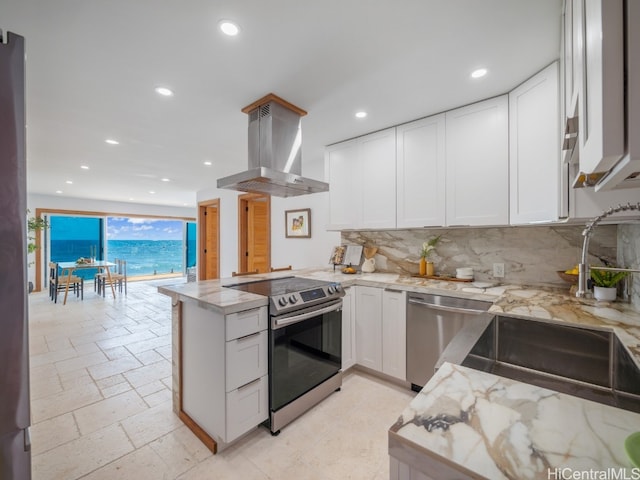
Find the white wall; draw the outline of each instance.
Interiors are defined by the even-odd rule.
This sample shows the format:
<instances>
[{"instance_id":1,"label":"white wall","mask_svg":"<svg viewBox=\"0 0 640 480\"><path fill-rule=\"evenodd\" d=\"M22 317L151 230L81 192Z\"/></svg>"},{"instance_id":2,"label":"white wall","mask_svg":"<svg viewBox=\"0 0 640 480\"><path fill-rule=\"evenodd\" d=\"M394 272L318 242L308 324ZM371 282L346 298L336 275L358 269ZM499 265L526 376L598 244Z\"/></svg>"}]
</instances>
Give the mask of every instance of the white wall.
<instances>
[{"instance_id":1,"label":"white wall","mask_svg":"<svg viewBox=\"0 0 640 480\"><path fill-rule=\"evenodd\" d=\"M293 269L328 265L328 260L333 246L340 244L340 232L327 232L325 228L328 218L328 193L322 193L290 198L271 197L271 264L275 267L282 267L292 265ZM224 189L211 188L197 192L197 202L220 199L220 277L230 277L232 272L237 270L238 248L238 225L237 198L240 193ZM298 209L311 208L311 238L307 239L293 238L285 239L285 210Z\"/></svg>"}]
</instances>

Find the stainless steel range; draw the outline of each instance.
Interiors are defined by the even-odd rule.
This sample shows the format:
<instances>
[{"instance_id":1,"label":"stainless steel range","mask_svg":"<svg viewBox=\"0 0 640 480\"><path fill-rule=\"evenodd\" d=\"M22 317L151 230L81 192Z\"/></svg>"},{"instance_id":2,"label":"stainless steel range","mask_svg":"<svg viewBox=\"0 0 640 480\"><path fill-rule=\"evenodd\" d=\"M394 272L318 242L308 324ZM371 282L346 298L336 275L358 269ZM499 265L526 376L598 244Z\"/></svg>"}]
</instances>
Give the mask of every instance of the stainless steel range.
<instances>
[{"instance_id":1,"label":"stainless steel range","mask_svg":"<svg viewBox=\"0 0 640 480\"><path fill-rule=\"evenodd\" d=\"M341 336L342 324L341 317L343 290L339 283L322 281L292 276L234 284L226 287L269 297L269 406L270 414L268 425L273 435L278 434L281 428L341 387L342 382L341 361Z\"/></svg>"}]
</instances>

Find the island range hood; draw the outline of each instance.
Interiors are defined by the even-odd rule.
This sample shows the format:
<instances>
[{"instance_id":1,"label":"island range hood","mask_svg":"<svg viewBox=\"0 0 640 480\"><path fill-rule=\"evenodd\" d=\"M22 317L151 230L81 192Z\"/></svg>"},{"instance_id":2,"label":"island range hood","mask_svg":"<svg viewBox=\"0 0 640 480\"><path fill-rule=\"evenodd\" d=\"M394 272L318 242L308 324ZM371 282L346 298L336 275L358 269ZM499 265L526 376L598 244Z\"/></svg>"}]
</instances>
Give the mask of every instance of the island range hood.
<instances>
[{"instance_id":1,"label":"island range hood","mask_svg":"<svg viewBox=\"0 0 640 480\"><path fill-rule=\"evenodd\" d=\"M248 170L217 180L217 187L239 191L261 193L281 197L289 197L329 191L328 183L301 177L301 119L307 112L272 94L270 94L241 110L249 115L248 138Z\"/></svg>"}]
</instances>

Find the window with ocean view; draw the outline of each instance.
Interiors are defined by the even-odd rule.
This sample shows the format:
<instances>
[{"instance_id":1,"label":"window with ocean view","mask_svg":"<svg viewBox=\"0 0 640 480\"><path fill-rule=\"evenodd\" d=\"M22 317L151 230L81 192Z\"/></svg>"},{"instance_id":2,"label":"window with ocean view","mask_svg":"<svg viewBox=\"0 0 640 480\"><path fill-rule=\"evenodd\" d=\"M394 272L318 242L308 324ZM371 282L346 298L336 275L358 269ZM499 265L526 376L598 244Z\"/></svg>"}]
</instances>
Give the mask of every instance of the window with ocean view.
<instances>
[{"instance_id":1,"label":"window with ocean view","mask_svg":"<svg viewBox=\"0 0 640 480\"><path fill-rule=\"evenodd\" d=\"M107 260L112 262L116 259L127 260L127 276L148 276L166 274L183 274L187 268L195 265L196 239L196 223L181 220L131 217L97 217L52 215L49 219L50 250L49 257L54 262L75 261L81 257L90 257L94 255L99 260ZM96 272L89 270L82 270L82 276L86 279L92 279Z\"/></svg>"},{"instance_id":2,"label":"window with ocean view","mask_svg":"<svg viewBox=\"0 0 640 480\"><path fill-rule=\"evenodd\" d=\"M183 272L184 253L183 242L183 221L139 218L107 217L107 260L123 259L127 261L127 274L131 276L142 275L151 275Z\"/></svg>"}]
</instances>

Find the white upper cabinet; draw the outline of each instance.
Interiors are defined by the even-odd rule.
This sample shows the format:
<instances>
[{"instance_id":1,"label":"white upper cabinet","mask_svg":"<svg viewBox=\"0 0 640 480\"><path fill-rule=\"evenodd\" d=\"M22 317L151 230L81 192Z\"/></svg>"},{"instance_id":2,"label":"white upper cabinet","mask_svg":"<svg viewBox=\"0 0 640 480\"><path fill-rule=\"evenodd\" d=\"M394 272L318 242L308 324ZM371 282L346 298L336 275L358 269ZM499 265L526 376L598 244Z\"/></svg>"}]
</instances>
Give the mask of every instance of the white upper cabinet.
<instances>
[{"instance_id":1,"label":"white upper cabinet","mask_svg":"<svg viewBox=\"0 0 640 480\"><path fill-rule=\"evenodd\" d=\"M419 228L429 226L445 226L445 192L446 170L445 131L445 113L434 116L398 126L396 130L397 194L397 212L396 223L398 228Z\"/></svg>"},{"instance_id":2,"label":"white upper cabinet","mask_svg":"<svg viewBox=\"0 0 640 480\"><path fill-rule=\"evenodd\" d=\"M353 228L359 220L356 216L360 209L360 182L356 181L359 170L359 144L355 139L328 147L325 152L325 166L330 187L329 202L329 216L330 222L327 228L331 230L340 230Z\"/></svg>"},{"instance_id":3,"label":"white upper cabinet","mask_svg":"<svg viewBox=\"0 0 640 480\"><path fill-rule=\"evenodd\" d=\"M361 220L358 227L366 229L379 228L396 228L396 128L392 128L375 133L360 138L360 172L353 180L361 183L362 199L362 209Z\"/></svg>"},{"instance_id":4,"label":"white upper cabinet","mask_svg":"<svg viewBox=\"0 0 640 480\"><path fill-rule=\"evenodd\" d=\"M550 222L558 220L560 205L560 152L558 63L555 62L513 90L509 95L509 172L510 180L509 197L510 224L525 224L535 222Z\"/></svg>"},{"instance_id":5,"label":"white upper cabinet","mask_svg":"<svg viewBox=\"0 0 640 480\"><path fill-rule=\"evenodd\" d=\"M624 131L624 22L622 1L600 0L573 1L569 2L573 8L573 58L582 59L582 64L574 65L573 74L574 85L577 84L579 164L581 173L607 172L625 153Z\"/></svg>"},{"instance_id":6,"label":"white upper cabinet","mask_svg":"<svg viewBox=\"0 0 640 480\"><path fill-rule=\"evenodd\" d=\"M505 225L509 223L508 124L508 97L504 95L454 110L446 113L446 222L448 226L467 225Z\"/></svg>"},{"instance_id":7,"label":"white upper cabinet","mask_svg":"<svg viewBox=\"0 0 640 480\"><path fill-rule=\"evenodd\" d=\"M325 164L330 185L330 212L328 230L395 228L396 204L396 194L395 127L331 146L325 150Z\"/></svg>"}]
</instances>

